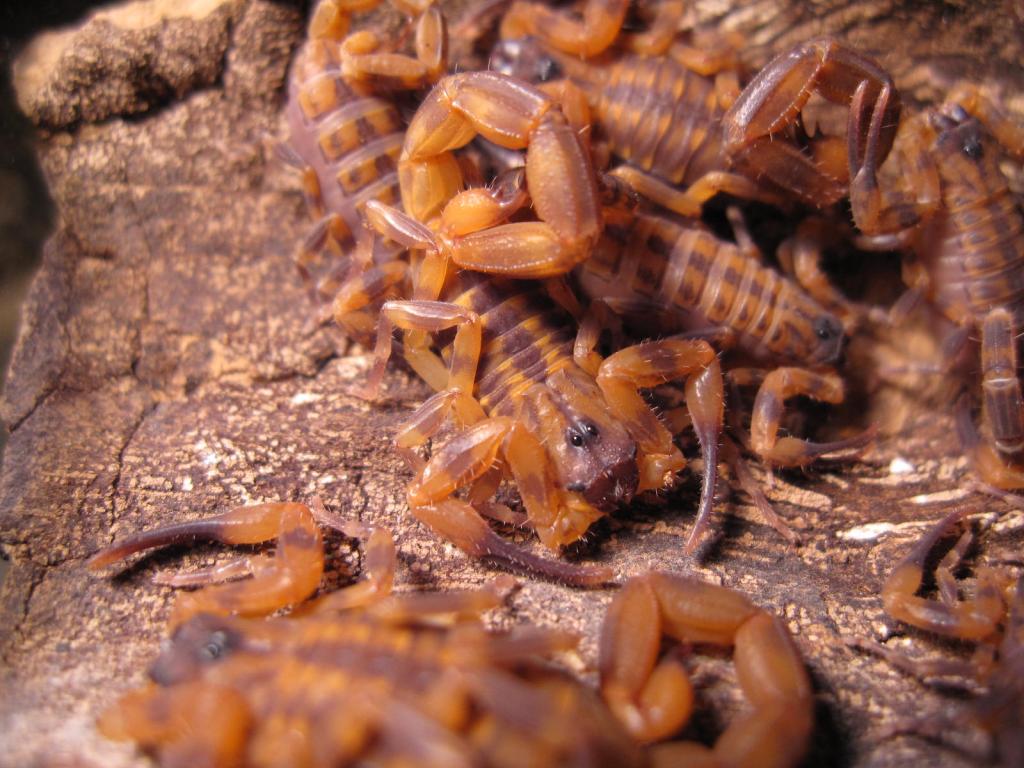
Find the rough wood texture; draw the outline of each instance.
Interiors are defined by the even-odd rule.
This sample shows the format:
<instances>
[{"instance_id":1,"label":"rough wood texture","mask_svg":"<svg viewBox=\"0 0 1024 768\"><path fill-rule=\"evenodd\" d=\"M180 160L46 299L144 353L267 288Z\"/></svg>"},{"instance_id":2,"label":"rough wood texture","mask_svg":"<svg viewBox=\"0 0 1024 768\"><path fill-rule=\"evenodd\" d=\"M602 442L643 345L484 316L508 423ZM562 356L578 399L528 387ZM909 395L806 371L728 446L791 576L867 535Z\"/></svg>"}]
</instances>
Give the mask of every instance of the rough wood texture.
<instances>
[{"instance_id":1,"label":"rough wood texture","mask_svg":"<svg viewBox=\"0 0 1024 768\"><path fill-rule=\"evenodd\" d=\"M405 514L402 499L406 474L388 446L396 424L426 391L396 370L389 377L387 402L373 407L345 393L368 367L365 355L349 355L328 329L310 330L305 295L289 260L307 224L293 180L268 159L264 139L277 133L285 70L303 25L298 9L261 0L175 4L173 18L153 20L160 5L133 6L125 21L95 21L63 42L65 54L19 80L29 113L46 131L39 150L61 218L28 302L3 404L3 417L12 432L0 482L0 538L12 567L0 590L0 765L144 765L131 747L103 741L91 725L97 712L123 689L138 684L163 632L170 594L148 582L156 568L185 567L214 558L214 548L166 552L111 580L83 572L83 559L114 537L164 522L207 515L245 501L323 497L341 512L392 527L401 545L400 584L445 588L484 582L489 571L436 540ZM886 625L877 591L894 560L953 502L1001 515L980 540L981 558L994 559L1020 551L1024 517L968 490L946 406L924 408L918 392L889 388L874 396L876 415L897 431L872 450L867 463L779 477L770 496L806 538L801 549L789 548L738 499L728 508L724 539L702 568L681 558L681 538L691 526L696 490L692 481L660 506L631 509L596 530L590 556L610 564L623 576L651 567L693 571L750 594L757 603L785 615L814 674L820 716L810 765L967 765L972 761L957 751L910 737L878 741L887 719L954 707L959 703L844 645L850 636L878 636ZM911 28L905 18L971 20L970 26L932 24L921 49L975 56L983 44L1001 58L1021 17L995 5L976 18L967 5L874 3L853 5L835 0L828 22L807 21L808 10L698 3L695 13L753 27L759 52L837 24L851 31L897 29L901 42ZM592 681L596 631L610 596L528 581L496 621L554 623L585 633L576 670ZM693 730L707 736L740 706L728 658L700 657L697 681L706 709ZM928 654L963 651L909 631L897 643ZM801 13L803 27L781 22L784 13Z\"/></svg>"}]
</instances>

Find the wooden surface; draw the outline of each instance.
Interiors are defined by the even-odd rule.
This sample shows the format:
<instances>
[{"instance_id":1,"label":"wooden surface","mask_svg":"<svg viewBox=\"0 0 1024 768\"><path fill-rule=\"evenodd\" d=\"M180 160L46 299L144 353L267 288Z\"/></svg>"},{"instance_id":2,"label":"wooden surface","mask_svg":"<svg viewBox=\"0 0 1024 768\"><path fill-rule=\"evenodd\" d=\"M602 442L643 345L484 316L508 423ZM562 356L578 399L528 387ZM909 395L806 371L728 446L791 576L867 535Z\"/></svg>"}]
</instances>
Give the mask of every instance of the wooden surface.
<instances>
[{"instance_id":1,"label":"wooden surface","mask_svg":"<svg viewBox=\"0 0 1024 768\"><path fill-rule=\"evenodd\" d=\"M3 418L12 432L0 482L0 538L12 569L0 588L0 765L144 765L132 747L103 741L92 727L98 710L141 680L162 636L171 592L149 583L154 571L211 562L216 547L175 550L146 559L117 578L92 575L82 569L84 558L116 537L161 523L204 516L243 502L322 496L341 513L391 527L400 542L402 587L448 588L485 582L491 571L440 542L408 517L402 502L407 475L388 445L397 425L427 390L397 369L388 375L386 401L372 406L346 394L367 370L367 357L326 329L311 329L305 295L289 257L308 226L294 179L270 159L266 140L278 134L284 74L304 24L299 10L283 4L239 0L178 5L186 15L158 22L140 12L82 29L62 43L63 57L39 53L19 73L21 102L44 131L39 154L61 217L23 312L23 325L3 401ZM915 538L956 503L985 514L977 562L1020 553L1024 515L971 491L952 429L948 386L879 387L869 367L881 354L875 340L861 340L853 357L865 366L855 378L871 387L869 415L889 431L860 463L779 475L769 496L805 539L801 548L788 547L739 496L716 508L725 535L702 566L681 556L681 543L691 524L698 490L692 478L656 505L636 505L597 527L582 557L608 563L623 577L653 567L690 571L748 593L754 601L785 616L813 674L819 713L810 765L970 765L964 752L913 737L879 739L891 720L964 705L845 645L853 636L884 637L914 653L963 655L964 650L900 628L883 617L878 591L887 571ZM596 632L610 595L527 581L494 623L539 622L579 630L585 637L573 669L592 682ZM698 655L694 661L702 708L691 734L708 738L741 706L727 657ZM345 546L333 561L337 584L358 558ZM981 34L955 26L950 39L961 48ZM891 339L892 355L905 353L916 337ZM888 24L883 3L846 9L876 8L875 23ZM757 44L770 47L790 38L776 31ZM978 741L967 731L955 737L969 747ZM966 5L941 4L964 19Z\"/></svg>"}]
</instances>

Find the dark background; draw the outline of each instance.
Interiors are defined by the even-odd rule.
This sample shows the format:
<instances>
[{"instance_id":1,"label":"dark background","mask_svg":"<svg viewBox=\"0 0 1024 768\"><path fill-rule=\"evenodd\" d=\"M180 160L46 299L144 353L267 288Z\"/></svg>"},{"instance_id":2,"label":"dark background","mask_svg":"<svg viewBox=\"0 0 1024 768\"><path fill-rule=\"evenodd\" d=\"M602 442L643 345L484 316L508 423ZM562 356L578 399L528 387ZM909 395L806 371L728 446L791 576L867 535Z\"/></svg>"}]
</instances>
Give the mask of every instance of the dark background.
<instances>
[{"instance_id":1,"label":"dark background","mask_svg":"<svg viewBox=\"0 0 1024 768\"><path fill-rule=\"evenodd\" d=\"M5 375L10 351L16 334L19 310L23 296L39 257L43 242L53 227L55 214L33 151L33 127L17 108L12 86L11 65L23 46L40 31L73 23L99 3L82 0L55 0L45 3L0 3L0 369ZM0 453L6 441L6 428L0 431Z\"/></svg>"}]
</instances>

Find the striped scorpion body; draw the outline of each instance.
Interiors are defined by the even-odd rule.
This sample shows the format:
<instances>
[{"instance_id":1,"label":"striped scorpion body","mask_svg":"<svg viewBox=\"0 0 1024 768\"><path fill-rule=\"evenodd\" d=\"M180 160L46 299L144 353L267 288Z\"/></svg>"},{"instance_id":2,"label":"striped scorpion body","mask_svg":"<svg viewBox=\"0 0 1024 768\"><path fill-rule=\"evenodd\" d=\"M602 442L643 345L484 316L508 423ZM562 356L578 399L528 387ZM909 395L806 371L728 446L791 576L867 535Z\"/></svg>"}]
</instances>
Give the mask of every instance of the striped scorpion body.
<instances>
[{"instance_id":1,"label":"striped scorpion body","mask_svg":"<svg viewBox=\"0 0 1024 768\"><path fill-rule=\"evenodd\" d=\"M391 95L430 86L446 67L447 40L443 17L433 4L396 3L400 9L417 18L416 59L389 51L376 33L366 30L349 35L348 9L336 0L321 0L313 11L308 32L309 39L295 58L289 82L289 100L285 111L290 133L287 142L278 146L283 159L301 172L303 192L314 225L294 259L318 306L331 303L348 275L369 263L389 261L397 256L397 249L380 241L374 245L365 234L362 221L366 202L373 199L397 205L399 198L397 162L404 138L404 122ZM347 334L358 337L373 330L370 314L348 316Z\"/></svg>"},{"instance_id":2,"label":"striped scorpion body","mask_svg":"<svg viewBox=\"0 0 1024 768\"><path fill-rule=\"evenodd\" d=\"M850 146L851 207L865 247L902 250L904 279L910 288L891 313L898 318L924 299L957 327L944 342L943 370L949 369L974 332L980 332L982 411L980 435L972 423L968 398L962 399L957 426L973 467L984 482L1001 489L1023 489L1024 406L1018 374L1017 350L1019 333L1024 324L1024 215L998 164L1005 153L1024 158L1024 131L1006 118L974 88L963 86L940 108L926 110L901 124L896 150L887 166L880 167L876 147L888 96L884 91L877 97L866 130L867 142L862 152ZM855 117L851 111L851 131L862 131L867 110L858 109Z\"/></svg>"},{"instance_id":3,"label":"striped scorpion body","mask_svg":"<svg viewBox=\"0 0 1024 768\"><path fill-rule=\"evenodd\" d=\"M171 637L150 669L151 684L125 694L99 717L98 729L110 739L134 741L165 766L345 766L366 764L448 766L666 766L684 764L790 767L806 752L813 720L813 698L808 673L785 624L735 591L692 578L654 571L629 579L607 610L600 637L600 696L548 663L553 653L575 650L579 637L559 629L523 625L504 633L485 630L480 614L499 607L516 584L506 575L481 588L448 592L392 592L397 562L394 540L387 530L337 518L316 499L313 504L265 503L134 534L97 553L88 563L94 570L155 547L203 538L235 545L277 540L276 556L252 555L208 569L160 578L162 584L203 588L177 596L171 618ZM693 741L669 741L691 717L696 697L686 666L676 653L658 658L663 636L685 643L733 648L737 677L750 706L727 727L711 748ZM320 523L364 542L363 573L357 583L316 597L325 565ZM265 617L290 605L289 614Z\"/></svg>"},{"instance_id":4,"label":"striped scorpion body","mask_svg":"<svg viewBox=\"0 0 1024 768\"><path fill-rule=\"evenodd\" d=\"M536 3L516 1L504 19L502 40L491 59L492 68L540 83L567 103L582 125L591 124L608 151L624 162L611 170L649 201L687 217L699 216L704 202L719 192L783 206L793 200L817 208L833 204L847 194L848 184L844 137L802 136L800 114L813 93L839 105L848 105L861 82L870 97L892 89L891 77L875 62L832 38L816 38L776 57L741 91L738 57L719 40L710 51L682 44L670 32L682 12L681 3L664 3L647 34L622 36L619 52L614 45L629 7L628 0L589 0L579 20ZM892 140L899 111L898 98L887 101L888 123L879 148L884 154Z\"/></svg>"},{"instance_id":5,"label":"striped scorpion body","mask_svg":"<svg viewBox=\"0 0 1024 768\"><path fill-rule=\"evenodd\" d=\"M839 360L845 338L843 324L794 281L765 264L745 231L738 244L721 239L697 221L683 221L643 213L608 223L590 259L573 270L573 285L591 304L582 321L575 354L592 367L601 364L595 348L603 331L624 321L632 333L655 337L667 334L710 339L719 350L736 349L741 367L731 366L725 376L737 386L757 386L748 438L741 430L742 439L758 457L778 467L802 467L827 454L861 447L873 438L874 429L842 440L815 442L779 433L786 399L800 395L836 405L845 398L844 380L830 366ZM741 484L754 500L764 517L786 538L795 542L796 536L771 507L731 448L729 454ZM766 373L761 367L783 364Z\"/></svg>"},{"instance_id":6,"label":"striped scorpion body","mask_svg":"<svg viewBox=\"0 0 1024 768\"><path fill-rule=\"evenodd\" d=\"M212 517L159 528L128 537L94 556L89 565L96 569L135 553L171 543L207 538L230 544L250 544L277 539L276 556L249 556L206 571L177 574L161 581L172 586L204 585L201 590L177 595L171 618L172 635L150 670L151 684L125 694L99 717L98 728L108 739L135 741L167 768L200 765L214 768L382 765L417 764L433 768L529 765L643 766L642 749L589 689L544 663L553 653L574 649L579 638L563 630L526 626L503 634L486 630L480 615L501 605L516 584L506 575L477 590L392 594L397 550L389 531L337 518L319 504L271 503L240 508ZM324 549L318 521L364 541L362 580L314 599L324 568ZM270 613L290 606L290 614L266 618ZM229 584L209 583L234 578Z\"/></svg>"},{"instance_id":7,"label":"striped scorpion body","mask_svg":"<svg viewBox=\"0 0 1024 768\"><path fill-rule=\"evenodd\" d=\"M368 219L378 231L425 255L417 264L413 300L384 303L378 331L375 367L365 392L372 395L381 381L395 327L404 331L405 359L438 393L418 409L396 440L419 473L406 494L414 515L471 554L496 558L567 581L591 583L608 579L607 570L527 563L488 528L480 513L495 509L488 501L505 474L514 478L526 510L525 521L554 550L580 539L595 521L643 490L664 488L686 463L671 436L637 391L670 380L687 379L687 402L704 458L704 484L698 519L709 516L715 485L717 438L722 422L722 382L715 352L704 340L664 340L622 349L589 373L573 357L574 319L550 298L539 278L562 274L590 252L603 224L595 173L572 128L552 99L527 84L493 72L451 75L437 85L410 123L399 169L407 214L379 203L367 204ZM511 149L527 149L525 174L538 220L501 223L524 205L520 192L500 184L458 192L458 184L433 183L452 152L480 134ZM438 449L426 464L409 450L435 435L450 414L466 428ZM375 299L368 287L377 281L370 271L341 292L350 299L344 310L357 310ZM437 352L429 345L427 334L454 331L454 337ZM469 487L468 500L454 498L455 491ZM492 274L486 275L448 269L450 265Z\"/></svg>"}]
</instances>

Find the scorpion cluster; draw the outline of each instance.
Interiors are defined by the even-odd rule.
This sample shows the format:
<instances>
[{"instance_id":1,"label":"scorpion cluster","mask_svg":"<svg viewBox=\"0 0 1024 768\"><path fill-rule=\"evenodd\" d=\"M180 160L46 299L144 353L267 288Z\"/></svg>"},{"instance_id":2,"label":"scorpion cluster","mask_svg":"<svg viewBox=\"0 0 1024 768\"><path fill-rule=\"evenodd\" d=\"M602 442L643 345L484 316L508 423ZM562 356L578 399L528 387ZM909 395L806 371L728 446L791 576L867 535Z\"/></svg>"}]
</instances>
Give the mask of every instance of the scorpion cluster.
<instances>
[{"instance_id":1,"label":"scorpion cluster","mask_svg":"<svg viewBox=\"0 0 1024 768\"><path fill-rule=\"evenodd\" d=\"M1016 340L1024 309L1024 218L997 164L1003 156L1024 157L1024 132L973 88L961 87L941 106L906 116L891 77L873 60L837 40L823 37L795 46L748 79L729 40L683 41L675 31L680 3L662 2L641 32L625 31L628 0L587 0L577 14L519 0L505 12L489 70L449 73L446 21L433 3L394 3L413 20L414 57L369 30L349 34L350 14L367 6L323 0L314 8L307 41L293 66L283 158L298 169L315 224L295 258L320 314L375 351L362 397L377 398L398 330L405 363L437 392L413 413L394 440L414 474L406 495L412 515L467 554L577 587L613 583L610 569L533 555L494 532L488 519L530 528L554 554L584 537L595 522L645 493L668 490L688 462L677 438L691 427L699 444L701 498L685 551L698 557L708 540L722 463L784 537L799 538L772 509L746 467L751 457L773 467L799 467L869 446L873 428L820 442L788 434L785 403L797 395L835 405L846 395L840 367L845 338L872 323L896 323L924 302L953 324L939 368L950 370L980 332L980 428L974 424L972 391L958 405L963 448L981 482L1004 490L1024 487L1024 404L1017 375ZM333 765L423 762L428 765L794 765L802 759L814 723L811 682L784 624L734 591L658 571L626 580L608 610L601 636L599 697L551 665L551 656L574 648L577 638L552 630L487 631L479 618L513 588L509 576L467 593L390 595L395 566L390 534L333 518L320 504L263 504L134 536L95 556L96 568L141 550L202 536L237 545L277 540L276 557L253 556L169 582L181 587L250 576L177 598L173 640L151 671L155 685L124 698L100 720L104 734L135 740L167 765ZM979 571L973 597L961 600L952 574L969 541L965 535L939 568L940 601L916 596L931 549L960 519L945 519L893 572L882 593L891 616L921 629L980 642L972 667L920 669L876 644L860 643L916 674L965 673L992 681L975 709L1007 764L1020 764L1022 583L1011 567ZM658 656L663 634L682 642L734 646L737 674L751 710L708 746L669 741L691 716L693 689L679 659ZM887 313L850 300L832 286L819 262L836 202L847 200L858 249L900 250L907 291ZM318 521L366 541L364 581L314 600L325 564ZM817 209L778 249L782 272L763 256L743 217L751 200L791 221L795 210ZM815 99L842 115L846 135L807 130L802 112ZM661 418L651 392L668 384L681 386L682 417ZM726 194L732 239L708 221L708 202ZM522 511L495 500L505 481L517 489ZM407 122L396 102L429 89ZM743 417L743 388L757 388L748 420ZM289 615L259 619L289 605Z\"/></svg>"}]
</instances>

